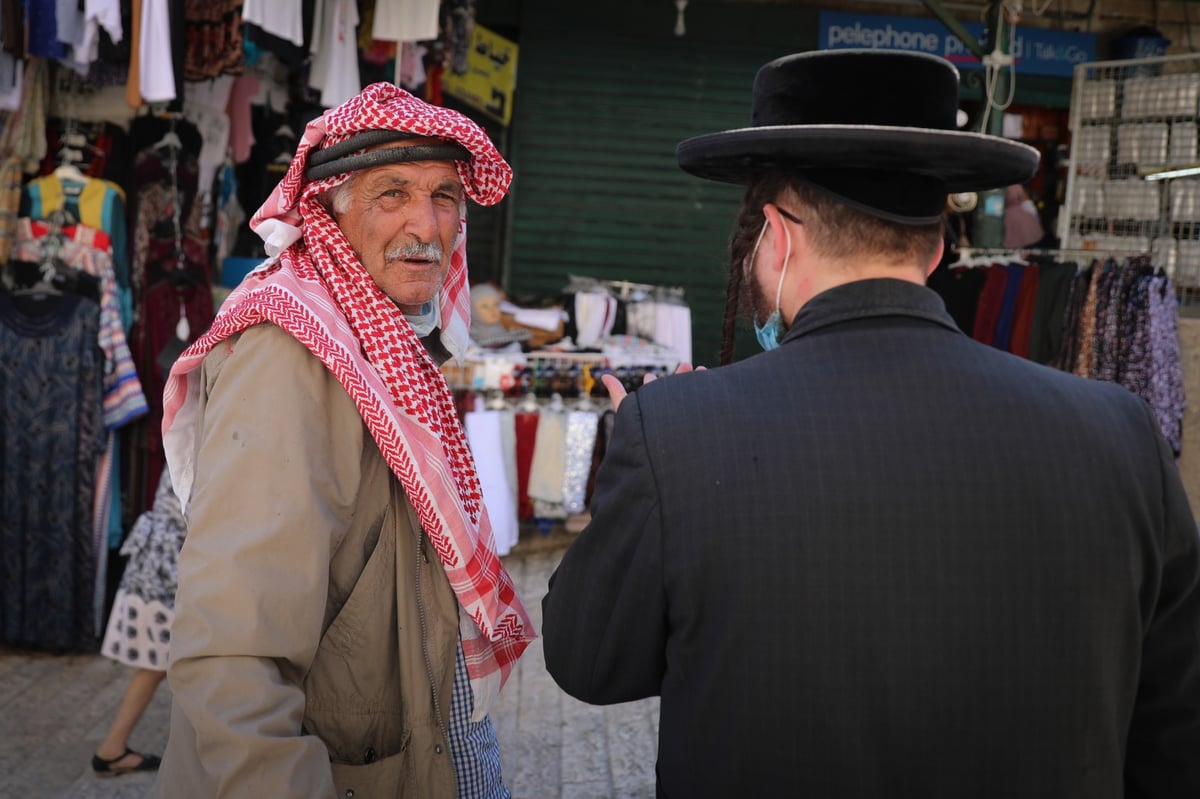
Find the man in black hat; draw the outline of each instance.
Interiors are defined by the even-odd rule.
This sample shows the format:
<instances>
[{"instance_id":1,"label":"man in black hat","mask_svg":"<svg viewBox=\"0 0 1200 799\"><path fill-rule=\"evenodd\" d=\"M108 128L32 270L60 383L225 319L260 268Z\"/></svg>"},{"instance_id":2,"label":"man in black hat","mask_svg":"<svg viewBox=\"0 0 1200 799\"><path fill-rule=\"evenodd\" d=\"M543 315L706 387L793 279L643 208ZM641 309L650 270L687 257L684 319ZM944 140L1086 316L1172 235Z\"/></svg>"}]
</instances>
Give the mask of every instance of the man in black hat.
<instances>
[{"instance_id":1,"label":"man in black hat","mask_svg":"<svg viewBox=\"0 0 1200 799\"><path fill-rule=\"evenodd\" d=\"M948 61L916 54L838 51L787 56L763 67L755 82L752 127L688 139L677 148L680 165L691 174L748 185L732 242L730 298L741 297L766 352L726 367L655 380L623 401L593 495L593 521L568 550L543 601L546 666L568 694L601 705L661 695L658 794L663 797L1107 798L1200 796L1200 553L1196 528L1171 455L1147 407L1124 389L1059 373L975 342L958 330L937 295L922 285L942 253L940 214L948 192L993 188L1028 179L1037 155L1022 144L954 129L958 76Z\"/></svg>"}]
</instances>

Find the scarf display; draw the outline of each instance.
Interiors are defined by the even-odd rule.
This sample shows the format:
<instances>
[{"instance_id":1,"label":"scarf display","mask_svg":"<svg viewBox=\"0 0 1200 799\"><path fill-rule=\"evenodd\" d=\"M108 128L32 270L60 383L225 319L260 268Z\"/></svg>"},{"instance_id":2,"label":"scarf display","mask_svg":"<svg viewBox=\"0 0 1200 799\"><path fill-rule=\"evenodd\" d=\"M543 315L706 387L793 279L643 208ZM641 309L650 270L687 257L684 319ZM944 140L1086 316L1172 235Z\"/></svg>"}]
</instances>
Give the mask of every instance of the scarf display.
<instances>
[{"instance_id":1,"label":"scarf display","mask_svg":"<svg viewBox=\"0 0 1200 799\"><path fill-rule=\"evenodd\" d=\"M173 484L186 509L194 476L194 446L200 390L199 369L206 354L218 343L255 324L271 322L287 331L322 361L350 395L387 463L400 482L440 560L459 602L461 640L475 698L475 719L480 720L536 632L496 551L475 467L448 388L440 370L397 305L373 282L343 233L317 197L347 180L346 174L304 183L308 154L318 147L331 147L363 131L385 129L453 141L470 151L470 161L454 162L467 197L485 206L501 200L511 180L511 169L480 128L461 114L424 103L392 84L378 83L308 124L286 175L249 224L264 240L269 257L229 295L208 332L184 352L173 366L164 395L163 439ZM465 250L465 204L445 280L438 295L442 344L457 358L467 347L470 307Z\"/></svg>"}]
</instances>

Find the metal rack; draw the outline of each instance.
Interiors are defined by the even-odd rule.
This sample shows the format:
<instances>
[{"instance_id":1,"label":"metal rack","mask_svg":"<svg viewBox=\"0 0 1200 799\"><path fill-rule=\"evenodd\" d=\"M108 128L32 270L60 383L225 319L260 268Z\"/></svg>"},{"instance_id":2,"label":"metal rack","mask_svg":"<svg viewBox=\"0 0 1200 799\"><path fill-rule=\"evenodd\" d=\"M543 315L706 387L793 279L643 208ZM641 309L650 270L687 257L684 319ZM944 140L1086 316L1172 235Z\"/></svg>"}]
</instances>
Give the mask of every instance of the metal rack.
<instances>
[{"instance_id":1,"label":"metal rack","mask_svg":"<svg viewBox=\"0 0 1200 799\"><path fill-rule=\"evenodd\" d=\"M1059 235L1063 249L1093 251L1097 257L1118 254L1150 254L1154 265L1164 269L1186 296L1194 296L1200 284L1200 181L1187 177L1155 179L1159 173L1200 163L1200 53L1171 56L1086 63L1075 66L1070 118L1072 144L1066 195L1059 220Z\"/></svg>"}]
</instances>

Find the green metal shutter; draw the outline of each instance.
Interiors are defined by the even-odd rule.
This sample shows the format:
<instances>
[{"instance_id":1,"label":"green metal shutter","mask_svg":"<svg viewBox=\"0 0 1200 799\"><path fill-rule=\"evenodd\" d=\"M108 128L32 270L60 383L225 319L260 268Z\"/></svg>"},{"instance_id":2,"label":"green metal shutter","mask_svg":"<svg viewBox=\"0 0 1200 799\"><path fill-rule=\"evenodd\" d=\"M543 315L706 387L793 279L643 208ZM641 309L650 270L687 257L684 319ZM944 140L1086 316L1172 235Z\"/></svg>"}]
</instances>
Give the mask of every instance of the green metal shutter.
<instances>
[{"instance_id":1,"label":"green metal shutter","mask_svg":"<svg viewBox=\"0 0 1200 799\"><path fill-rule=\"evenodd\" d=\"M523 31L513 134L513 215L506 285L512 296L557 296L570 274L683 287L692 312L694 360L709 365L716 363L725 295L727 242L743 189L692 177L679 170L675 157L676 143L689 136L748 125L752 77L763 63L790 50L777 46L735 47L675 38L647 41L607 37L555 36L526 27Z\"/></svg>"}]
</instances>

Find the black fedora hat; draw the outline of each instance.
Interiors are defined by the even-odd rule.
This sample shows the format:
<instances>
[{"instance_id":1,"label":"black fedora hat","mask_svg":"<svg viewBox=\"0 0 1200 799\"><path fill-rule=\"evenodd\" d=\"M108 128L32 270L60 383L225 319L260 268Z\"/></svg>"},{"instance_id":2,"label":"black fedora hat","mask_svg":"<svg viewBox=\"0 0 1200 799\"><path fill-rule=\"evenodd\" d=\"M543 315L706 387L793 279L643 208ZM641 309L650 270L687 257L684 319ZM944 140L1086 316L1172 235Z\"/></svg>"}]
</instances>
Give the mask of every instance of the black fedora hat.
<instances>
[{"instance_id":1,"label":"black fedora hat","mask_svg":"<svg viewBox=\"0 0 1200 799\"><path fill-rule=\"evenodd\" d=\"M879 50L834 50L794 54L771 61L759 69L753 86L751 126L688 138L676 147L679 167L701 178L746 184L762 173L785 168L818 188L866 212L908 224L938 220L948 193L996 188L1027 180L1035 174L1040 154L1032 147L996 136L956 130L959 72L948 60L927 54Z\"/></svg>"}]
</instances>

